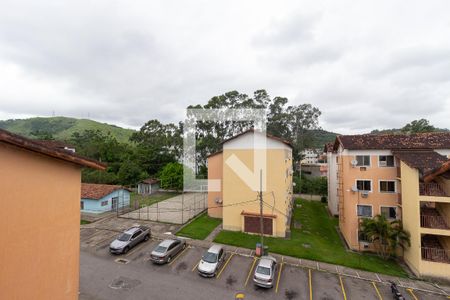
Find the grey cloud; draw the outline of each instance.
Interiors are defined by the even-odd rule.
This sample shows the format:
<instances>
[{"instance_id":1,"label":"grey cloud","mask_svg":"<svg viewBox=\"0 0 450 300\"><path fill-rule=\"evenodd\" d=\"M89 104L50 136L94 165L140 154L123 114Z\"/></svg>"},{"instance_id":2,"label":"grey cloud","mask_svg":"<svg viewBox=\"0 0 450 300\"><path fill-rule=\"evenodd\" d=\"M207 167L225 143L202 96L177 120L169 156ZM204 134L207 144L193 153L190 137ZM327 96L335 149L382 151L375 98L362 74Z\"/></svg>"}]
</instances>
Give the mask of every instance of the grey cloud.
<instances>
[{"instance_id":1,"label":"grey cloud","mask_svg":"<svg viewBox=\"0 0 450 300\"><path fill-rule=\"evenodd\" d=\"M322 110L321 124L326 129L343 133L364 131L382 127L398 127L416 118L427 117L434 124L450 128L448 116L450 105L450 46L444 37L449 35L448 25L433 19L418 19L414 12L406 11L384 24L372 14L391 11L390 5L378 2L375 12L359 4L351 11L342 8L353 3L333 3L319 9L304 2L276 3L219 1L210 3L198 2L136 1L132 3L101 1L85 4L76 1L58 2L15 0L5 4L8 8L0 12L0 66L10 66L0 70L0 115L13 117L21 115L50 115L54 109L56 114L92 118L107 122L139 127L149 119L158 118L165 122L176 122L182 119L185 107L190 104L204 103L213 96L232 90L250 94L255 90L265 88L271 95L288 97L293 104L312 103ZM427 11L443 12L443 7L438 4L427 4ZM386 28L393 28L386 34Z\"/></svg>"}]
</instances>

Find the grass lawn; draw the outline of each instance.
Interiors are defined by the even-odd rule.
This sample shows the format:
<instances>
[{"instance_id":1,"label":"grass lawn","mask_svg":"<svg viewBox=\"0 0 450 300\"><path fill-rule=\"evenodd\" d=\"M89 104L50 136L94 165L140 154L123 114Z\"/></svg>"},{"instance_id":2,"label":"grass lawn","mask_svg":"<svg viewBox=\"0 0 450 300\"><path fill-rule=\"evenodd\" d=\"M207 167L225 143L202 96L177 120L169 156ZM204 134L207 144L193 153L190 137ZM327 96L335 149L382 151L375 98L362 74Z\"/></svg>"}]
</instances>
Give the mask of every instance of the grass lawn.
<instances>
[{"instance_id":1,"label":"grass lawn","mask_svg":"<svg viewBox=\"0 0 450 300\"><path fill-rule=\"evenodd\" d=\"M268 237L264 239L265 243L269 248L270 252L301 258L326 262L364 270L402 277L407 277L407 273L395 261L391 260L387 261L374 255L368 254L359 254L346 251L338 234L335 227L339 224L337 219L329 216L326 210L325 205L317 201L308 201L297 198L296 203L302 206L294 209L293 220L302 223L301 229L291 228L291 239L274 238ZM259 236L246 234L240 232L222 231L217 236L214 241L220 243L243 247L253 249L259 240Z\"/></svg>"},{"instance_id":2,"label":"grass lawn","mask_svg":"<svg viewBox=\"0 0 450 300\"><path fill-rule=\"evenodd\" d=\"M85 220L81 219L80 221L80 225L89 224L92 222Z\"/></svg>"},{"instance_id":3,"label":"grass lawn","mask_svg":"<svg viewBox=\"0 0 450 300\"><path fill-rule=\"evenodd\" d=\"M202 240L206 238L222 221L221 219L212 218L208 216L206 212L203 213L179 231L176 235Z\"/></svg>"},{"instance_id":4,"label":"grass lawn","mask_svg":"<svg viewBox=\"0 0 450 300\"><path fill-rule=\"evenodd\" d=\"M148 195L141 195L134 192L130 194L130 201L131 207L137 207L148 206L175 196L180 194L179 193L173 192L159 192L154 194ZM135 206L135 202L137 202L140 204L137 206Z\"/></svg>"}]
</instances>

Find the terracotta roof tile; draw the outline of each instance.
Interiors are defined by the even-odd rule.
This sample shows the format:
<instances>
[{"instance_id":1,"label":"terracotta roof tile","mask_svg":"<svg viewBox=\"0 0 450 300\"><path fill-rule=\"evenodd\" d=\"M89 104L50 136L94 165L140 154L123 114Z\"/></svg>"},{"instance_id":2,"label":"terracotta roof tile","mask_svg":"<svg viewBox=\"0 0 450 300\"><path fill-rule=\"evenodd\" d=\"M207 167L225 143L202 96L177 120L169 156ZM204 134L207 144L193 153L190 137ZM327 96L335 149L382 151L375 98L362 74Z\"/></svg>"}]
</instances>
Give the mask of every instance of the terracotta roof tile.
<instances>
[{"instance_id":1,"label":"terracotta roof tile","mask_svg":"<svg viewBox=\"0 0 450 300\"><path fill-rule=\"evenodd\" d=\"M129 190L122 186L116 185L98 184L82 183L81 186L81 198L84 199L92 199L96 200L100 199L109 194L117 190L124 189Z\"/></svg>"},{"instance_id":2,"label":"terracotta roof tile","mask_svg":"<svg viewBox=\"0 0 450 300\"><path fill-rule=\"evenodd\" d=\"M12 145L19 148L34 152L54 158L76 164L83 167L88 167L101 170L106 170L106 165L94 160L83 157L76 154L70 151L63 150L50 147L38 141L29 139L2 129L0 129L0 142Z\"/></svg>"},{"instance_id":3,"label":"terracotta roof tile","mask_svg":"<svg viewBox=\"0 0 450 300\"><path fill-rule=\"evenodd\" d=\"M337 150L340 143L346 149L353 150L376 149L387 149L391 150L400 149L450 149L450 132L433 132L431 133L421 133L408 135L404 134L376 135L371 134L359 135L346 135L338 136L334 145L334 150Z\"/></svg>"},{"instance_id":4,"label":"terracotta roof tile","mask_svg":"<svg viewBox=\"0 0 450 300\"><path fill-rule=\"evenodd\" d=\"M142 183L151 184L159 183L160 181L159 179L151 178L146 178L148 179L142 180Z\"/></svg>"},{"instance_id":5,"label":"terracotta roof tile","mask_svg":"<svg viewBox=\"0 0 450 300\"><path fill-rule=\"evenodd\" d=\"M413 168L419 169L422 173L422 174L427 173L431 171L440 167L448 161L447 157L443 156L436 152L431 150L426 150L422 151L393 151L393 155L399 159L404 162L409 166Z\"/></svg>"}]
</instances>

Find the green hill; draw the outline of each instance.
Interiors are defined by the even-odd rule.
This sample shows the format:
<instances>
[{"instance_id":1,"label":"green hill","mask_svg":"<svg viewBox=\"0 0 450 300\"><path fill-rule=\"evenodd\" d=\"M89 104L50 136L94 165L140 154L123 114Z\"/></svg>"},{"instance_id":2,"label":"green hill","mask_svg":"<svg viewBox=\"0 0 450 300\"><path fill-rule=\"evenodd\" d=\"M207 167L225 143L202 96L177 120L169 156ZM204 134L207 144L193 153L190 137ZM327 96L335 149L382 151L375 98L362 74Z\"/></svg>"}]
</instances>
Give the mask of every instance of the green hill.
<instances>
[{"instance_id":1,"label":"green hill","mask_svg":"<svg viewBox=\"0 0 450 300\"><path fill-rule=\"evenodd\" d=\"M325 144L329 143L330 142L334 142L338 134L336 133L326 131L321 129L316 129L318 130L309 130L307 133L309 138L307 140L306 144L308 148L323 148Z\"/></svg>"},{"instance_id":2,"label":"green hill","mask_svg":"<svg viewBox=\"0 0 450 300\"><path fill-rule=\"evenodd\" d=\"M80 119L65 117L35 117L37 118L21 119L15 119L0 121L0 128L28 137L35 138L32 134L33 132L50 133L55 139L62 140L68 140L74 132L82 132L85 130L99 130L104 133L109 133L116 138L119 142L123 142L127 143L129 138L134 131L130 129L126 129L113 125L99 122L87 119Z\"/></svg>"}]
</instances>

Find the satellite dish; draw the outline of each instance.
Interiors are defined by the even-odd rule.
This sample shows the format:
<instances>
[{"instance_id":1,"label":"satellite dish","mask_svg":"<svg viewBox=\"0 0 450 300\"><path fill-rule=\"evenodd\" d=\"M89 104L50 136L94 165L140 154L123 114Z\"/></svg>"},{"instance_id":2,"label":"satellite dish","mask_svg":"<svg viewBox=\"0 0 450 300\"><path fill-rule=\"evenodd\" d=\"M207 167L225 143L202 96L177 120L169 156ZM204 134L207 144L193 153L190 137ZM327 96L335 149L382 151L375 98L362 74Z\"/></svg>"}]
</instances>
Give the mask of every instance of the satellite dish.
<instances>
[{"instance_id":1,"label":"satellite dish","mask_svg":"<svg viewBox=\"0 0 450 300\"><path fill-rule=\"evenodd\" d=\"M357 187L358 186L352 186L351 190L354 192L358 192L359 191Z\"/></svg>"},{"instance_id":2,"label":"satellite dish","mask_svg":"<svg viewBox=\"0 0 450 300\"><path fill-rule=\"evenodd\" d=\"M352 160L351 163L352 166L357 166L358 162L357 160Z\"/></svg>"}]
</instances>

